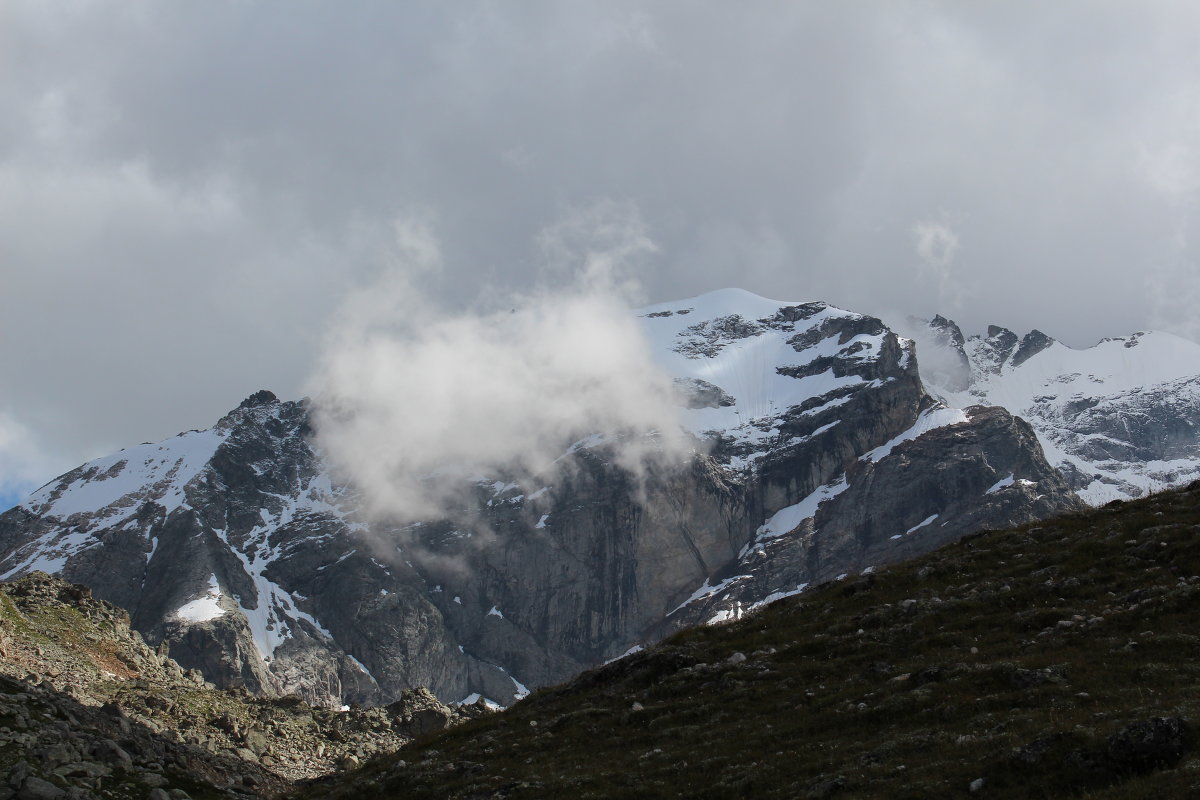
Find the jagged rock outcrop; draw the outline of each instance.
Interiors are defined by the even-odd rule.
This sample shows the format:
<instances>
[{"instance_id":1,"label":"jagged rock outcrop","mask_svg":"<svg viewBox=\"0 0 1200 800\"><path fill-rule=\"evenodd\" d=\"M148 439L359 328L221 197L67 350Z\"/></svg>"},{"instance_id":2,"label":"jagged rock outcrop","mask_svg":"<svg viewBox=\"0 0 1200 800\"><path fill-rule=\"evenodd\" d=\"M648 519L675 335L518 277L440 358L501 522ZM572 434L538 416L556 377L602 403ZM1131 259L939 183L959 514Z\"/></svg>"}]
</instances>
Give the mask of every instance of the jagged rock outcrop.
<instances>
[{"instance_id":1,"label":"jagged rock outcrop","mask_svg":"<svg viewBox=\"0 0 1200 800\"><path fill-rule=\"evenodd\" d=\"M42 488L0 519L0 575L12 577L40 568L86 584L99 596L129 609L136 629L186 667L202 671L215 685L271 696L294 694L320 704L386 704L423 685L447 702L485 697L504 703L652 640L679 624L720 618L825 577L919 552L980 526L1000 526L1076 507L1078 502L1046 462L1029 430L1002 412L948 408L929 395L921 384L913 345L875 319L819 303L783 304L734 290L643 310L643 326L662 365L676 381L682 424L696 439L696 451L682 463L650 463L633 475L618 455L623 439L642 433L600 431L565 447L552 472L487 476L460 486L468 500L441 519L367 519L355 488L337 483L311 441L309 406L259 391L207 431L194 431L90 462Z\"/></svg>"},{"instance_id":2,"label":"jagged rock outcrop","mask_svg":"<svg viewBox=\"0 0 1200 800\"><path fill-rule=\"evenodd\" d=\"M1020 524L1062 512L1071 493L1064 479L1039 456L1034 432L1027 423L996 407L971 407L960 422L931 430L925 435L897 444L886 456L856 460L834 486L826 486L820 503L811 507L813 512L783 536L768 524L715 586L681 609L670 620L675 627L711 620L735 619L773 599L798 593L804 588L913 557L979 529Z\"/></svg>"},{"instance_id":3,"label":"jagged rock outcrop","mask_svg":"<svg viewBox=\"0 0 1200 800\"><path fill-rule=\"evenodd\" d=\"M924 381L953 392L966 391L970 386L972 370L971 363L965 352L966 341L960 328L956 323L940 315L936 315L928 321L913 317L908 317L907 324L921 333L919 342L921 375Z\"/></svg>"},{"instance_id":4,"label":"jagged rock outcrop","mask_svg":"<svg viewBox=\"0 0 1200 800\"><path fill-rule=\"evenodd\" d=\"M1023 337L1016 352L1012 357L1011 363L1014 368L1019 367L1026 361L1054 344L1055 340L1035 328Z\"/></svg>"}]
</instances>

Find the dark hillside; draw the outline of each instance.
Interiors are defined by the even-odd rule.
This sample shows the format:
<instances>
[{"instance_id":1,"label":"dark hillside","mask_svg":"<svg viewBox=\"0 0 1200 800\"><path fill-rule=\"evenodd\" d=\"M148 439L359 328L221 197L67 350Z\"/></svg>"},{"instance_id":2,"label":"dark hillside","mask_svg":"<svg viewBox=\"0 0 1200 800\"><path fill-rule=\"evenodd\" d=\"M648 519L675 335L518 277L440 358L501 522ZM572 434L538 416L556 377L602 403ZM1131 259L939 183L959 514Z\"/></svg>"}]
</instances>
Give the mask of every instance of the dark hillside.
<instances>
[{"instance_id":1,"label":"dark hillside","mask_svg":"<svg viewBox=\"0 0 1200 800\"><path fill-rule=\"evenodd\" d=\"M538 692L505 713L471 721L303 791L304 798L528 798L1065 797L1128 798L1200 796L1200 767L1189 720L1200 720L1200 483L1186 489L1010 530L979 533L907 564L829 584L772 605L737 623L687 630L654 648L584 674L567 685Z\"/></svg>"}]
</instances>

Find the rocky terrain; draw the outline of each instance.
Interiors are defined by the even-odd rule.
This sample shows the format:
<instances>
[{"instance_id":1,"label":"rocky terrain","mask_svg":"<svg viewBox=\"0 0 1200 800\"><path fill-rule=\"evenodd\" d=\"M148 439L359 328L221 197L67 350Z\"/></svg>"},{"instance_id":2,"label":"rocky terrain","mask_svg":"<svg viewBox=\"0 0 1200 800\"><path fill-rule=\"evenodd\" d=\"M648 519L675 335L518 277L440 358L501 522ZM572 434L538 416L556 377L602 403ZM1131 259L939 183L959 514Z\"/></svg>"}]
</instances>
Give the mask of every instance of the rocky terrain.
<instances>
[{"instance_id":1,"label":"rocky terrain","mask_svg":"<svg viewBox=\"0 0 1200 800\"><path fill-rule=\"evenodd\" d=\"M931 392L950 405L978 403L1003 407L1031 423L1047 456L1084 500L1096 506L1114 499L1128 499L1167 487L1183 485L1200 477L1200 345L1163 332L1144 332L1105 340L1092 347L1077 351L1036 330L1021 337L1006 328L991 325L985 334L965 337L954 322L939 316L928 322L915 321L923 380Z\"/></svg>"},{"instance_id":2,"label":"rocky terrain","mask_svg":"<svg viewBox=\"0 0 1200 800\"><path fill-rule=\"evenodd\" d=\"M456 485L461 502L438 518L366 517L360 493L335 477L312 437L314 410L305 402L282 402L268 391L254 394L210 428L105 456L61 476L0 517L0 579L42 570L91 587L98 597L125 608L145 640L217 686L269 697L296 695L318 705L385 705L422 686L447 703L487 698L504 705L696 622L735 618L760 605L837 576L906 559L980 528L1016 524L1081 507L1062 475L1047 463L1032 429L1002 409L947 406L924 390L913 344L876 319L817 302L787 304L730 289L637 312L654 354L677 388L680 424L695 446L682 461L649 463L632 473L621 453L631 439L653 450L654 431L597 431L562 445L562 455L546 468L475 476Z\"/></svg>"},{"instance_id":3,"label":"rocky terrain","mask_svg":"<svg viewBox=\"0 0 1200 800\"><path fill-rule=\"evenodd\" d=\"M171 659L145 645L122 609L92 597L90 590L38 572L0 587L0 776L0 798L136 798L275 797L295 782L356 766L371 756L392 751L411 739L487 711L481 706L452 710L425 691L412 690L387 707L339 711L311 706L296 698L267 700L239 691L218 691L195 670L184 670Z\"/></svg>"},{"instance_id":4,"label":"rocky terrain","mask_svg":"<svg viewBox=\"0 0 1200 800\"><path fill-rule=\"evenodd\" d=\"M369 796L383 798L772 798L1085 797L1109 800L1200 795L1200 759L1195 732L1200 716L1200 642L1194 611L1200 599L1200 482L1186 488L1009 529L973 534L901 565L848 576L773 603L738 621L701 626L530 697L510 709L416 742L355 772L319 781L298 794L305 800Z\"/></svg>"}]
</instances>

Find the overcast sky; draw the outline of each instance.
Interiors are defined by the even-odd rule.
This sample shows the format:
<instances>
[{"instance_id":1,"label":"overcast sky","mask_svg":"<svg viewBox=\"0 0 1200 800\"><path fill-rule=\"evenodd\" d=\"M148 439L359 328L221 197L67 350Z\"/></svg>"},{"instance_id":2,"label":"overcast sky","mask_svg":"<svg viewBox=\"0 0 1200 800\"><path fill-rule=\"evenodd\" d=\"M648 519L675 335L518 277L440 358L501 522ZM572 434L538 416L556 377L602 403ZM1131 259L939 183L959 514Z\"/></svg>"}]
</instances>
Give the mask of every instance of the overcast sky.
<instances>
[{"instance_id":1,"label":"overcast sky","mask_svg":"<svg viewBox=\"0 0 1200 800\"><path fill-rule=\"evenodd\" d=\"M259 387L291 399L301 393L329 319L343 297L369 283L394 260L397 224L419 218L440 243L444 269L427 290L452 308L479 307L544 278L543 231L598 203L633 208L658 249L642 265L643 300L672 300L732 285L786 301L818 299L877 315L946 313L972 334L993 321L1022 332L1034 326L1075 346L1149 327L1200 338L1195 202L1200 182L1200 7L1191 2L659 2L181 2L4 0L0 14L0 503L93 456L193 427L205 427Z\"/></svg>"}]
</instances>

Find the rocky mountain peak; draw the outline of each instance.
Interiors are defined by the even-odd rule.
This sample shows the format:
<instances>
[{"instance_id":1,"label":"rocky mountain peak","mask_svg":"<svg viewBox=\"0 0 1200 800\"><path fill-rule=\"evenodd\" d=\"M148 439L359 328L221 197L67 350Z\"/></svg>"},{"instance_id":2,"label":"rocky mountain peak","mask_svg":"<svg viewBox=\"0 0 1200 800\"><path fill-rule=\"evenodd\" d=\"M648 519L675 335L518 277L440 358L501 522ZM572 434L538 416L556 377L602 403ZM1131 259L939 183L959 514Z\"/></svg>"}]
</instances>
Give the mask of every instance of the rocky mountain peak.
<instances>
[{"instance_id":1,"label":"rocky mountain peak","mask_svg":"<svg viewBox=\"0 0 1200 800\"><path fill-rule=\"evenodd\" d=\"M261 696L297 695L317 705L386 705L423 686L443 701L512 701L691 623L729 618L827 577L911 556L977 528L1021 521L1078 506L1060 475L1047 465L1027 428L1002 411L949 407L927 393L919 377L915 346L877 319L821 303L778 302L731 289L639 311L641 325L661 367L675 381L681 424L697 443L684 462L629 472L616 447L629 432L598 431L563 446L553 470L536 476L516 469L462 479L463 505L441 518L383 519L365 517L356 487L340 484L311 443L309 407L257 392L212 427L98 459L55 480L0 518L0 577L17 577L39 569L91 586L96 595L129 610L134 628L186 669L200 670L217 688L244 689Z\"/></svg>"},{"instance_id":2,"label":"rocky mountain peak","mask_svg":"<svg viewBox=\"0 0 1200 800\"><path fill-rule=\"evenodd\" d=\"M1057 341L1035 328L1023 337L1016 352L1012 357L1011 364L1014 368L1018 367L1030 358L1045 350Z\"/></svg>"},{"instance_id":3,"label":"rocky mountain peak","mask_svg":"<svg viewBox=\"0 0 1200 800\"><path fill-rule=\"evenodd\" d=\"M999 346L1016 344L1017 339L1016 334L1004 327L991 324L986 328L986 339L995 340Z\"/></svg>"},{"instance_id":4,"label":"rocky mountain peak","mask_svg":"<svg viewBox=\"0 0 1200 800\"><path fill-rule=\"evenodd\" d=\"M975 367L989 374L997 374L1006 367L1015 368L1055 343L1054 339L1035 329L1020 338L1009 329L989 324L987 331L987 336L983 338L972 337Z\"/></svg>"},{"instance_id":5,"label":"rocky mountain peak","mask_svg":"<svg viewBox=\"0 0 1200 800\"><path fill-rule=\"evenodd\" d=\"M943 333L949 345L954 346L962 347L965 341L964 337L960 328L955 322L939 314L938 314L926 323L932 329ZM915 318L910 317L910 321L920 321Z\"/></svg>"},{"instance_id":6,"label":"rocky mountain peak","mask_svg":"<svg viewBox=\"0 0 1200 800\"><path fill-rule=\"evenodd\" d=\"M924 379L939 387L944 387L950 391L963 392L969 388L971 380L971 363L966 354L966 341L960 328L954 321L937 314L930 321L910 316L907 321L918 341L920 370Z\"/></svg>"},{"instance_id":7,"label":"rocky mountain peak","mask_svg":"<svg viewBox=\"0 0 1200 800\"><path fill-rule=\"evenodd\" d=\"M266 389L262 389L251 395L241 402L238 408L251 408L279 403L279 401L274 393Z\"/></svg>"},{"instance_id":8,"label":"rocky mountain peak","mask_svg":"<svg viewBox=\"0 0 1200 800\"><path fill-rule=\"evenodd\" d=\"M990 374L998 374L1009 360L1019 345L1019 337L1009 329L994 325L988 325L986 337L970 337L969 346L973 351L971 361L981 370Z\"/></svg>"}]
</instances>

